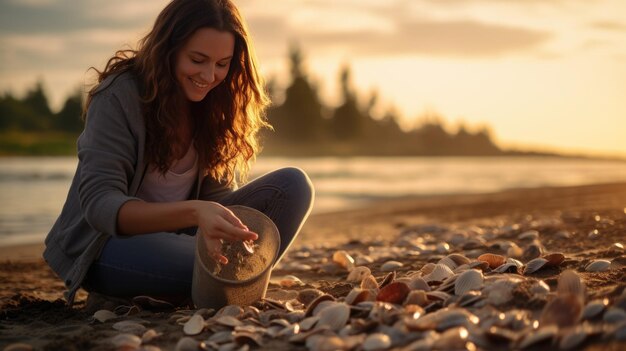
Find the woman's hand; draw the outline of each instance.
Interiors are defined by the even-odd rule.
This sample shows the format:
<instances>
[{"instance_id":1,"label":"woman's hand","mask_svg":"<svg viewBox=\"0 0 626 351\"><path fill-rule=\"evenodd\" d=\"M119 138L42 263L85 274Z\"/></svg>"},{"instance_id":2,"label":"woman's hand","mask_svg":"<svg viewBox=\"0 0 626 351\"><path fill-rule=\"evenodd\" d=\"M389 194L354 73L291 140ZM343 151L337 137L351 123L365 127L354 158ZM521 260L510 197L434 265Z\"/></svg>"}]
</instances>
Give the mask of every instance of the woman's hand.
<instances>
[{"instance_id":1,"label":"woman's hand","mask_svg":"<svg viewBox=\"0 0 626 351\"><path fill-rule=\"evenodd\" d=\"M198 230L197 235L202 235L209 255L218 262L224 264L228 263L227 258L221 254L221 249L222 240L230 241L255 240L259 237L257 234L252 232L227 208L215 202L203 201L197 202L196 213Z\"/></svg>"}]
</instances>

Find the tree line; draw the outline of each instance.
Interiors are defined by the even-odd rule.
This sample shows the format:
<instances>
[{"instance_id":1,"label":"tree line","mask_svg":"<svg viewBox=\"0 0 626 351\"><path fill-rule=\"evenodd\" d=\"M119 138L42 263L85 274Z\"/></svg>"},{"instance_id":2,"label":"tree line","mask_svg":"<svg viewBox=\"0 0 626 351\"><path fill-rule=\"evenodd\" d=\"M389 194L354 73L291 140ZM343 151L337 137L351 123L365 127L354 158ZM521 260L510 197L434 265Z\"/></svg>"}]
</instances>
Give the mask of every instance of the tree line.
<instances>
[{"instance_id":1,"label":"tree line","mask_svg":"<svg viewBox=\"0 0 626 351\"><path fill-rule=\"evenodd\" d=\"M349 67L343 67L339 75L341 104L335 107L325 106L319 98L318 90L304 69L302 52L296 47L291 47L289 55L291 83L284 91L283 103L272 105L268 111L268 118L275 130L263 132L263 142L267 154L294 156L347 155L388 156L442 156L447 155L470 156L483 156L500 155L505 153L493 142L489 130L485 128L471 133L463 125L454 133L447 132L440 117L427 119L411 130L403 130L398 123L399 116L391 109L381 118L373 118L373 110L378 102L375 93L364 103L357 98L357 94L351 86L351 73ZM41 80L20 99L9 93L0 96L0 132L11 131L39 132L56 131L76 134L84 128L82 119L83 93L78 89L66 99L60 111L52 113ZM271 96L275 97L280 92L271 79L267 87Z\"/></svg>"}]
</instances>

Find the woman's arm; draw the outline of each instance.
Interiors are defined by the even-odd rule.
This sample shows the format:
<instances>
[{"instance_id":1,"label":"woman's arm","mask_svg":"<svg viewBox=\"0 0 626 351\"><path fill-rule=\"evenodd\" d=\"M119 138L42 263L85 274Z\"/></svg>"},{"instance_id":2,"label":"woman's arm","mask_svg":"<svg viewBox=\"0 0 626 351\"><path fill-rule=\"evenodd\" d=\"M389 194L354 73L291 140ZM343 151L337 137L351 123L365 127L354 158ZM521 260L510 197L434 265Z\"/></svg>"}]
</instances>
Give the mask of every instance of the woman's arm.
<instances>
[{"instance_id":1,"label":"woman's arm","mask_svg":"<svg viewBox=\"0 0 626 351\"><path fill-rule=\"evenodd\" d=\"M258 235L252 232L227 208L215 202L196 200L162 203L151 203L139 200L131 200L122 205L118 214L118 233L124 235L132 235L175 230L188 227L198 226L198 235L202 235L206 242L206 247L211 250L210 255L215 259L227 264L226 258L221 255L221 250L220 240L234 241L239 240L256 240Z\"/></svg>"}]
</instances>

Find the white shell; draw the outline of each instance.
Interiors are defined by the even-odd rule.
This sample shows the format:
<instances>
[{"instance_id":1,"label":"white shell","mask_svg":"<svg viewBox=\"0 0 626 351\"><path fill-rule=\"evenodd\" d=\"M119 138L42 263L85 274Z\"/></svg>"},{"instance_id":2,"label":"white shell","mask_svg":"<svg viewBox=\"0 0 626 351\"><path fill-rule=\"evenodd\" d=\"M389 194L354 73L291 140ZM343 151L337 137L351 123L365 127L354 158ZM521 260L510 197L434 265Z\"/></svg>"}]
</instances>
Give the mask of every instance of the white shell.
<instances>
[{"instance_id":1,"label":"white shell","mask_svg":"<svg viewBox=\"0 0 626 351\"><path fill-rule=\"evenodd\" d=\"M431 289L429 285L427 283L423 278L418 276L413 278L407 283L409 287L413 290L419 290L430 291Z\"/></svg>"},{"instance_id":2,"label":"white shell","mask_svg":"<svg viewBox=\"0 0 626 351\"><path fill-rule=\"evenodd\" d=\"M387 261L381 266L380 270L386 272L394 271L403 266L404 265L400 262L396 261Z\"/></svg>"},{"instance_id":3,"label":"white shell","mask_svg":"<svg viewBox=\"0 0 626 351\"><path fill-rule=\"evenodd\" d=\"M471 290L480 290L482 287L484 278L482 272L474 269L470 269L460 274L456 280L454 286L454 291L455 295L459 296Z\"/></svg>"},{"instance_id":4,"label":"white shell","mask_svg":"<svg viewBox=\"0 0 626 351\"><path fill-rule=\"evenodd\" d=\"M350 270L354 267L355 263L354 258L348 254L345 250L339 250L333 253L332 261L349 271Z\"/></svg>"},{"instance_id":5,"label":"white shell","mask_svg":"<svg viewBox=\"0 0 626 351\"><path fill-rule=\"evenodd\" d=\"M442 264L437 264L432 271L428 275L424 277L424 280L428 282L433 281L443 281L453 275L454 275L453 271L447 266Z\"/></svg>"},{"instance_id":6,"label":"white shell","mask_svg":"<svg viewBox=\"0 0 626 351\"><path fill-rule=\"evenodd\" d=\"M362 349L365 351L369 351L380 350L389 348L392 344L390 337L388 335L381 333L375 333L368 335L362 345Z\"/></svg>"},{"instance_id":7,"label":"white shell","mask_svg":"<svg viewBox=\"0 0 626 351\"><path fill-rule=\"evenodd\" d=\"M113 312L108 310L103 310L98 311L94 313L93 318L98 321L103 323L111 319L119 317Z\"/></svg>"},{"instance_id":8,"label":"white shell","mask_svg":"<svg viewBox=\"0 0 626 351\"><path fill-rule=\"evenodd\" d=\"M557 288L557 294L560 295L569 294L573 294L584 298L585 292L585 287L579 276L575 271L571 270L564 270L560 275L558 279Z\"/></svg>"},{"instance_id":9,"label":"white shell","mask_svg":"<svg viewBox=\"0 0 626 351\"><path fill-rule=\"evenodd\" d=\"M348 282L361 283L366 276L371 275L371 270L367 267L363 266L359 266L353 268L348 275L347 280Z\"/></svg>"},{"instance_id":10,"label":"white shell","mask_svg":"<svg viewBox=\"0 0 626 351\"><path fill-rule=\"evenodd\" d=\"M319 319L316 328L328 326L330 330L337 331L344 327L348 320L350 315L350 308L347 304L341 303L335 303L327 307L320 311L318 315Z\"/></svg>"},{"instance_id":11,"label":"white shell","mask_svg":"<svg viewBox=\"0 0 626 351\"><path fill-rule=\"evenodd\" d=\"M610 261L606 260L595 260L586 266L585 270L588 272L600 272L609 270L611 263Z\"/></svg>"},{"instance_id":12,"label":"white shell","mask_svg":"<svg viewBox=\"0 0 626 351\"><path fill-rule=\"evenodd\" d=\"M202 332L204 328L205 324L205 322L202 316L200 315L194 315L184 324L183 329L185 335L196 335Z\"/></svg>"},{"instance_id":13,"label":"white shell","mask_svg":"<svg viewBox=\"0 0 626 351\"><path fill-rule=\"evenodd\" d=\"M139 348L142 342L141 338L135 335L131 334L123 333L125 334L119 334L111 338L110 341L117 348L130 347L135 348Z\"/></svg>"}]
</instances>

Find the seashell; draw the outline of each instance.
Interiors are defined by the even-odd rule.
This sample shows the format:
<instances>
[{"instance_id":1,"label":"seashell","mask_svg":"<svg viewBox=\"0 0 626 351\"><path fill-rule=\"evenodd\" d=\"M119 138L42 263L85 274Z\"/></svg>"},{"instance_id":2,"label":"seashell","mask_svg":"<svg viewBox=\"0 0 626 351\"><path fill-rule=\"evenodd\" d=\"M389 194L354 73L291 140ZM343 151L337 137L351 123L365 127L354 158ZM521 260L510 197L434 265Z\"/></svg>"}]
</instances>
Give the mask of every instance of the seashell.
<instances>
[{"instance_id":1,"label":"seashell","mask_svg":"<svg viewBox=\"0 0 626 351\"><path fill-rule=\"evenodd\" d=\"M142 342L142 343L149 342L154 339L164 334L156 332L154 329L150 329L143 333L143 334L141 338Z\"/></svg>"},{"instance_id":2,"label":"seashell","mask_svg":"<svg viewBox=\"0 0 626 351\"><path fill-rule=\"evenodd\" d=\"M113 324L112 328L119 331L126 333L133 334L138 334L143 333L146 329L146 327L141 324L138 323L133 321L121 321L114 324Z\"/></svg>"},{"instance_id":3,"label":"seashell","mask_svg":"<svg viewBox=\"0 0 626 351\"><path fill-rule=\"evenodd\" d=\"M601 272L606 271L610 269L611 262L607 260L595 260L589 264L585 267L585 271L590 272Z\"/></svg>"},{"instance_id":4,"label":"seashell","mask_svg":"<svg viewBox=\"0 0 626 351\"><path fill-rule=\"evenodd\" d=\"M106 322L108 320L113 319L118 317L116 314L111 311L107 310L99 310L94 313L93 318L98 321L102 323Z\"/></svg>"},{"instance_id":5,"label":"seashell","mask_svg":"<svg viewBox=\"0 0 626 351\"><path fill-rule=\"evenodd\" d=\"M528 262L523 269L522 273L525 275L533 273L539 270L545 266L548 261L546 259L542 258L535 258Z\"/></svg>"},{"instance_id":6,"label":"seashell","mask_svg":"<svg viewBox=\"0 0 626 351\"><path fill-rule=\"evenodd\" d=\"M389 272L394 271L403 266L403 263L396 261L386 261L380 268L380 270L384 272Z\"/></svg>"},{"instance_id":7,"label":"seashell","mask_svg":"<svg viewBox=\"0 0 626 351\"><path fill-rule=\"evenodd\" d=\"M368 276L367 276L362 280L360 285L361 289L369 290L370 289L378 289L378 283L375 278L371 275L370 275Z\"/></svg>"},{"instance_id":8,"label":"seashell","mask_svg":"<svg viewBox=\"0 0 626 351\"><path fill-rule=\"evenodd\" d=\"M355 305L361 302L366 301L375 301L376 299L377 291L370 289L353 288L348 294L345 299L345 303L351 305Z\"/></svg>"},{"instance_id":9,"label":"seashell","mask_svg":"<svg viewBox=\"0 0 626 351\"><path fill-rule=\"evenodd\" d=\"M405 321L405 325L409 330L414 331L433 330L442 331L450 328L462 326L466 327L479 322L479 318L465 309L459 308L444 308L434 312L426 314L417 319L408 319Z\"/></svg>"},{"instance_id":10,"label":"seashell","mask_svg":"<svg viewBox=\"0 0 626 351\"><path fill-rule=\"evenodd\" d=\"M550 289L546 282L542 280L539 280L532 282L528 289L533 295L545 296L546 295L550 292Z\"/></svg>"},{"instance_id":11,"label":"seashell","mask_svg":"<svg viewBox=\"0 0 626 351\"><path fill-rule=\"evenodd\" d=\"M534 240L539 238L539 232L536 230L528 230L518 235L518 239L523 240Z\"/></svg>"},{"instance_id":12,"label":"seashell","mask_svg":"<svg viewBox=\"0 0 626 351\"><path fill-rule=\"evenodd\" d=\"M538 242L534 241L525 248L522 255L522 260L527 261L540 257L543 253L543 249L542 245Z\"/></svg>"},{"instance_id":13,"label":"seashell","mask_svg":"<svg viewBox=\"0 0 626 351\"><path fill-rule=\"evenodd\" d=\"M626 267L626 256L621 256L619 257L615 257L611 262L610 270L611 269L622 269L620 268Z\"/></svg>"},{"instance_id":14,"label":"seashell","mask_svg":"<svg viewBox=\"0 0 626 351\"><path fill-rule=\"evenodd\" d=\"M198 341L190 337L182 337L177 343L175 347L175 351L197 351L200 344Z\"/></svg>"},{"instance_id":15,"label":"seashell","mask_svg":"<svg viewBox=\"0 0 626 351\"><path fill-rule=\"evenodd\" d=\"M302 282L302 280L297 277L293 275L286 275L278 280L278 284L282 287L287 288L306 285Z\"/></svg>"},{"instance_id":16,"label":"seashell","mask_svg":"<svg viewBox=\"0 0 626 351\"><path fill-rule=\"evenodd\" d=\"M565 230L561 230L554 234L555 238L560 239L567 239L571 238L571 234L570 232Z\"/></svg>"},{"instance_id":17,"label":"seashell","mask_svg":"<svg viewBox=\"0 0 626 351\"><path fill-rule=\"evenodd\" d=\"M489 268L494 269L502 265L506 262L506 258L503 256L495 254L487 253L482 255L481 255L476 259L479 261L487 262L489 264Z\"/></svg>"},{"instance_id":18,"label":"seashell","mask_svg":"<svg viewBox=\"0 0 626 351\"><path fill-rule=\"evenodd\" d=\"M573 328L569 328L563 331L559 342L559 348L565 350L576 348L580 346L586 339L594 333L590 326L586 324L581 324L583 325L578 325Z\"/></svg>"},{"instance_id":19,"label":"seashell","mask_svg":"<svg viewBox=\"0 0 626 351\"><path fill-rule=\"evenodd\" d=\"M207 340L207 341L212 342L219 344L221 344L228 343L233 341L233 333L230 329L225 331L221 331L213 333Z\"/></svg>"},{"instance_id":20,"label":"seashell","mask_svg":"<svg viewBox=\"0 0 626 351\"><path fill-rule=\"evenodd\" d=\"M588 238L593 239L598 238L600 235L599 231L596 228L588 233Z\"/></svg>"},{"instance_id":21,"label":"seashell","mask_svg":"<svg viewBox=\"0 0 626 351\"><path fill-rule=\"evenodd\" d=\"M515 342L518 338L518 334L508 329L494 326L492 326L484 331L484 335L491 341L495 344L502 345L507 345L510 343Z\"/></svg>"},{"instance_id":22,"label":"seashell","mask_svg":"<svg viewBox=\"0 0 626 351\"><path fill-rule=\"evenodd\" d=\"M363 256L359 256L355 258L355 265L358 266L366 265L370 264L374 262L374 260L372 257L365 255Z\"/></svg>"},{"instance_id":23,"label":"seashell","mask_svg":"<svg viewBox=\"0 0 626 351\"><path fill-rule=\"evenodd\" d=\"M437 264L434 268L431 273L424 277L424 280L428 282L435 281L443 281L454 274L452 270L447 266L442 264Z\"/></svg>"},{"instance_id":24,"label":"seashell","mask_svg":"<svg viewBox=\"0 0 626 351\"><path fill-rule=\"evenodd\" d=\"M430 299L428 300L440 301L444 301L450 298L451 297L450 294L447 293L442 291L429 291L431 292L426 292L426 296Z\"/></svg>"},{"instance_id":25,"label":"seashell","mask_svg":"<svg viewBox=\"0 0 626 351\"><path fill-rule=\"evenodd\" d=\"M320 311L318 315L319 319L316 328L327 327L331 330L336 331L340 330L347 322L349 318L350 314L350 308L347 304L341 303L336 303L332 305L327 307Z\"/></svg>"},{"instance_id":26,"label":"seashell","mask_svg":"<svg viewBox=\"0 0 626 351\"><path fill-rule=\"evenodd\" d=\"M517 286L518 282L512 280L502 279L504 280L499 280L492 284L487 286L483 289L483 293L486 297L486 301L490 304L494 306L499 306L507 303L512 300L513 296L512 294L515 287Z\"/></svg>"},{"instance_id":27,"label":"seashell","mask_svg":"<svg viewBox=\"0 0 626 351\"><path fill-rule=\"evenodd\" d=\"M382 288L394 281L396 277L396 275L395 271L391 271L393 272L388 273L382 280L378 286L378 288Z\"/></svg>"},{"instance_id":28,"label":"seashell","mask_svg":"<svg viewBox=\"0 0 626 351\"><path fill-rule=\"evenodd\" d=\"M507 256L511 257L520 258L522 257L523 253L523 249L516 244L515 243L511 243L511 244L507 250Z\"/></svg>"},{"instance_id":29,"label":"seashell","mask_svg":"<svg viewBox=\"0 0 626 351\"><path fill-rule=\"evenodd\" d=\"M552 253L550 254L544 255L543 258L547 260L546 266L558 266L564 261L565 257L562 253Z\"/></svg>"},{"instance_id":30,"label":"seashell","mask_svg":"<svg viewBox=\"0 0 626 351\"><path fill-rule=\"evenodd\" d=\"M325 294L318 297L310 303L307 307L307 309L305 315L306 317L310 317L313 313L316 307L321 303L325 301L335 301L335 298L331 295Z\"/></svg>"},{"instance_id":31,"label":"seashell","mask_svg":"<svg viewBox=\"0 0 626 351\"><path fill-rule=\"evenodd\" d=\"M470 259L462 255L457 253L453 253L453 254L448 255L440 260L437 264L443 264L447 265L451 270L457 269L456 268L465 264L468 264L472 261Z\"/></svg>"},{"instance_id":32,"label":"seashell","mask_svg":"<svg viewBox=\"0 0 626 351\"><path fill-rule=\"evenodd\" d=\"M449 252L450 251L450 247L448 243L444 242L442 243L438 243L436 246L435 250L437 253L444 254Z\"/></svg>"},{"instance_id":33,"label":"seashell","mask_svg":"<svg viewBox=\"0 0 626 351\"><path fill-rule=\"evenodd\" d=\"M409 293L404 302L405 305L414 305L425 306L430 302L425 291L421 290L414 290L410 292Z\"/></svg>"},{"instance_id":34,"label":"seashell","mask_svg":"<svg viewBox=\"0 0 626 351\"><path fill-rule=\"evenodd\" d=\"M532 331L521 338L518 346L521 350L553 339L557 335L558 331L558 327L554 325L550 325Z\"/></svg>"},{"instance_id":35,"label":"seashell","mask_svg":"<svg viewBox=\"0 0 626 351\"><path fill-rule=\"evenodd\" d=\"M369 275L371 275L371 271L368 267L362 266L357 266L352 269L348 275L347 279L347 282L361 283L362 280Z\"/></svg>"},{"instance_id":36,"label":"seashell","mask_svg":"<svg viewBox=\"0 0 626 351\"><path fill-rule=\"evenodd\" d=\"M153 345L144 345L140 347L142 348L137 349L139 350L137 351L160 351L162 350L158 347Z\"/></svg>"},{"instance_id":37,"label":"seashell","mask_svg":"<svg viewBox=\"0 0 626 351\"><path fill-rule=\"evenodd\" d=\"M132 302L134 305L139 306L142 310L159 311L170 311L174 310L175 306L169 302L161 300L156 299L149 296L136 296L132 298Z\"/></svg>"},{"instance_id":38,"label":"seashell","mask_svg":"<svg viewBox=\"0 0 626 351\"><path fill-rule=\"evenodd\" d=\"M614 250L619 252L624 251L624 245L622 243L616 242L611 245L610 250Z\"/></svg>"},{"instance_id":39,"label":"seashell","mask_svg":"<svg viewBox=\"0 0 626 351\"><path fill-rule=\"evenodd\" d=\"M320 351L326 351L343 350L345 347L343 340L337 336L332 336L322 335L316 334L311 336L306 339L306 345L307 349L311 350Z\"/></svg>"},{"instance_id":40,"label":"seashell","mask_svg":"<svg viewBox=\"0 0 626 351\"><path fill-rule=\"evenodd\" d=\"M483 276L482 272L474 269L471 269L460 274L456 280L454 286L454 293L458 296L462 295L471 290L478 290L482 288L483 282Z\"/></svg>"},{"instance_id":41,"label":"seashell","mask_svg":"<svg viewBox=\"0 0 626 351\"><path fill-rule=\"evenodd\" d=\"M243 323L238 319L234 317L225 315L227 316L222 316L214 318L214 320L217 324L233 328L236 327L243 325Z\"/></svg>"},{"instance_id":42,"label":"seashell","mask_svg":"<svg viewBox=\"0 0 626 351\"><path fill-rule=\"evenodd\" d=\"M337 250L339 251L334 252L332 258L333 262L344 268L349 271L355 266L355 260L346 251L342 250Z\"/></svg>"},{"instance_id":43,"label":"seashell","mask_svg":"<svg viewBox=\"0 0 626 351\"><path fill-rule=\"evenodd\" d=\"M418 276L418 277L413 278L407 283L410 289L413 290L419 290L430 291L431 289L429 285L427 283L423 278Z\"/></svg>"},{"instance_id":44,"label":"seashell","mask_svg":"<svg viewBox=\"0 0 626 351\"><path fill-rule=\"evenodd\" d=\"M612 324L621 322L626 321L626 311L620 308L616 307L611 307L605 312L603 317L603 321Z\"/></svg>"},{"instance_id":45,"label":"seashell","mask_svg":"<svg viewBox=\"0 0 626 351\"><path fill-rule=\"evenodd\" d=\"M456 303L457 305L461 307L465 307L472 306L485 299L480 291L469 291L460 296L460 297Z\"/></svg>"},{"instance_id":46,"label":"seashell","mask_svg":"<svg viewBox=\"0 0 626 351\"><path fill-rule=\"evenodd\" d=\"M297 296L297 300L306 306L310 304L310 303L324 294L325 293L320 290L316 289L304 289L300 291L299 291Z\"/></svg>"},{"instance_id":47,"label":"seashell","mask_svg":"<svg viewBox=\"0 0 626 351\"><path fill-rule=\"evenodd\" d=\"M566 327L574 325L578 323L583 309L583 301L579 296L572 294L560 294L548 302L543 309L539 319L539 325L542 326L555 325L559 327Z\"/></svg>"},{"instance_id":48,"label":"seashell","mask_svg":"<svg viewBox=\"0 0 626 351\"><path fill-rule=\"evenodd\" d=\"M207 319L211 317L215 314L215 310L213 309L201 308L197 310L192 314L198 314L202 316L203 318ZM249 306L246 307L250 308L254 308L255 307ZM258 309L257 311L257 316L258 314Z\"/></svg>"},{"instance_id":49,"label":"seashell","mask_svg":"<svg viewBox=\"0 0 626 351\"><path fill-rule=\"evenodd\" d=\"M252 332L237 332L233 334L233 341L238 345L248 345L252 347L257 347L263 345L262 340L262 336ZM293 327L299 329L299 325L295 324ZM285 335L279 335L280 336L287 336ZM298 332L293 333L297 334Z\"/></svg>"},{"instance_id":50,"label":"seashell","mask_svg":"<svg viewBox=\"0 0 626 351\"><path fill-rule=\"evenodd\" d=\"M518 267L516 264L512 263L505 263L500 266L494 269L493 271L497 273L517 273L518 271Z\"/></svg>"},{"instance_id":51,"label":"seashell","mask_svg":"<svg viewBox=\"0 0 626 351\"><path fill-rule=\"evenodd\" d=\"M420 269L420 273L424 276L429 274L433 271L436 266L434 263L427 263Z\"/></svg>"},{"instance_id":52,"label":"seashell","mask_svg":"<svg viewBox=\"0 0 626 351\"><path fill-rule=\"evenodd\" d=\"M238 318L243 315L244 310L243 309L243 308L237 305L229 305L222 307L215 315L215 317L228 316Z\"/></svg>"},{"instance_id":53,"label":"seashell","mask_svg":"<svg viewBox=\"0 0 626 351\"><path fill-rule=\"evenodd\" d=\"M464 327L459 327L457 328L449 329L442 333L439 337L435 339L432 345L432 349L439 350L475 350L476 348L473 344L467 342L469 334L468 330Z\"/></svg>"},{"instance_id":54,"label":"seashell","mask_svg":"<svg viewBox=\"0 0 626 351\"><path fill-rule=\"evenodd\" d=\"M380 290L376 297L376 301L390 302L388 303L400 304L404 301L411 290L407 284L402 282L392 282Z\"/></svg>"},{"instance_id":55,"label":"seashell","mask_svg":"<svg viewBox=\"0 0 626 351\"><path fill-rule=\"evenodd\" d=\"M591 301L587 304L583 310L581 318L584 320L593 319L599 316L605 310L608 305L609 301L607 298L600 300L595 300Z\"/></svg>"},{"instance_id":56,"label":"seashell","mask_svg":"<svg viewBox=\"0 0 626 351\"><path fill-rule=\"evenodd\" d=\"M132 334L125 333L123 334L119 334L111 338L110 341L116 348L127 348L136 349L140 347L142 342L141 338L137 336Z\"/></svg>"},{"instance_id":57,"label":"seashell","mask_svg":"<svg viewBox=\"0 0 626 351\"><path fill-rule=\"evenodd\" d=\"M571 270L564 270L560 275L558 279L557 288L557 295L572 294L584 299L585 293L585 287L581 280L579 275L575 271Z\"/></svg>"},{"instance_id":58,"label":"seashell","mask_svg":"<svg viewBox=\"0 0 626 351\"><path fill-rule=\"evenodd\" d=\"M319 317L317 316L311 316L313 317L308 317L304 319L300 322L300 329L303 331L307 331L311 329L319 321Z\"/></svg>"},{"instance_id":59,"label":"seashell","mask_svg":"<svg viewBox=\"0 0 626 351\"><path fill-rule=\"evenodd\" d=\"M204 328L205 324L205 322L202 316L200 315L194 315L184 324L183 329L185 335L196 335L202 332ZM225 316L227 317L219 317L222 318L235 318L230 316Z\"/></svg>"},{"instance_id":60,"label":"seashell","mask_svg":"<svg viewBox=\"0 0 626 351\"><path fill-rule=\"evenodd\" d=\"M389 348L392 344L390 337L388 335L381 333L374 333L367 336L363 342L361 347L365 351L370 351L381 350Z\"/></svg>"}]
</instances>

